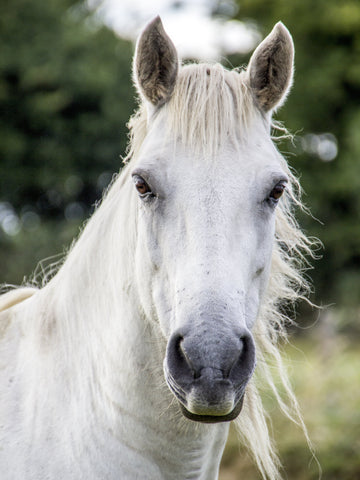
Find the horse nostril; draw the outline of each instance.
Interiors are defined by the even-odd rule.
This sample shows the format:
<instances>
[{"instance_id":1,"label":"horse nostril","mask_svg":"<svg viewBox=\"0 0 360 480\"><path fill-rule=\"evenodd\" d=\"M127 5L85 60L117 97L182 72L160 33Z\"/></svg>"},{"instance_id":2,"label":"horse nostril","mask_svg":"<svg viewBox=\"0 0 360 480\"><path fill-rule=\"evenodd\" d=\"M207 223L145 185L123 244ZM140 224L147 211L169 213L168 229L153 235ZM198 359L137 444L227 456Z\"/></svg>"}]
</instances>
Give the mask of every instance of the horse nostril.
<instances>
[{"instance_id":1,"label":"horse nostril","mask_svg":"<svg viewBox=\"0 0 360 480\"><path fill-rule=\"evenodd\" d=\"M182 363L187 360L186 359L183 352L182 343L184 339L182 335L178 334L180 335L175 335L173 340L169 346L170 346L170 354L172 349L175 358L181 363ZM171 346L173 347L171 350Z\"/></svg>"},{"instance_id":2,"label":"horse nostril","mask_svg":"<svg viewBox=\"0 0 360 480\"><path fill-rule=\"evenodd\" d=\"M186 351L184 344L184 339L182 336L180 340L178 343L179 355L182 355L190 370L194 379L198 379L201 375L200 371L197 370L194 366Z\"/></svg>"},{"instance_id":3,"label":"horse nostril","mask_svg":"<svg viewBox=\"0 0 360 480\"><path fill-rule=\"evenodd\" d=\"M182 343L184 339L182 335L178 335L175 339L174 346L177 351L178 355L181 356L182 356L182 350L181 343Z\"/></svg>"},{"instance_id":4,"label":"horse nostril","mask_svg":"<svg viewBox=\"0 0 360 480\"><path fill-rule=\"evenodd\" d=\"M184 336L179 333L174 333L170 339L167 348L166 360L168 369L174 377L179 378L183 381L187 383L192 381L196 377L197 373L188 357L184 347Z\"/></svg>"},{"instance_id":5,"label":"horse nostril","mask_svg":"<svg viewBox=\"0 0 360 480\"><path fill-rule=\"evenodd\" d=\"M236 360L232 365L228 373L228 378L235 380L238 384L248 380L252 374L254 370L256 362L255 350L255 346L254 341L251 334L250 333L243 335L239 338L240 343L239 354Z\"/></svg>"},{"instance_id":6,"label":"horse nostril","mask_svg":"<svg viewBox=\"0 0 360 480\"><path fill-rule=\"evenodd\" d=\"M183 335L182 333L176 332L170 337L167 348L166 361L168 369L174 377L178 377L184 382L191 383L195 380L200 378L202 374L202 370L204 366L204 361L206 364L206 358L202 358L200 351L197 345L190 336Z\"/></svg>"}]
</instances>

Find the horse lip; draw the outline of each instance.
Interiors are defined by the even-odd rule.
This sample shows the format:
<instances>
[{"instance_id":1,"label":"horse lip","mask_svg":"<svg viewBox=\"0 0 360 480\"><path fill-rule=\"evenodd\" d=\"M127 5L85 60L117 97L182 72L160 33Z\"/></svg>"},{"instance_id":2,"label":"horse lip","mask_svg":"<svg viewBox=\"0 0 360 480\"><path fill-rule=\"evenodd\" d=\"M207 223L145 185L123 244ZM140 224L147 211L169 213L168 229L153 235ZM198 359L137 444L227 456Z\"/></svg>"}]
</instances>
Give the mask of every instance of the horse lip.
<instances>
[{"instance_id":1,"label":"horse lip","mask_svg":"<svg viewBox=\"0 0 360 480\"><path fill-rule=\"evenodd\" d=\"M187 418L193 421L204 423L218 423L231 421L235 419L240 413L242 409L243 405L244 398L244 394L243 394L232 411L228 414L224 415L199 415L191 413L180 401L179 403L182 414Z\"/></svg>"},{"instance_id":2,"label":"horse lip","mask_svg":"<svg viewBox=\"0 0 360 480\"><path fill-rule=\"evenodd\" d=\"M199 383L197 379L189 385L180 386L173 377L167 367L166 361L164 363L164 370L166 382L170 390L176 397L180 406L181 411L184 416L190 420L202 423L217 423L231 421L235 419L240 413L242 409L245 390L247 382L245 381L234 391L237 401L233 409L228 413L224 415L208 414L210 415L193 413L186 407L187 403L188 388L192 385ZM222 383L232 384L229 380L223 379Z\"/></svg>"}]
</instances>

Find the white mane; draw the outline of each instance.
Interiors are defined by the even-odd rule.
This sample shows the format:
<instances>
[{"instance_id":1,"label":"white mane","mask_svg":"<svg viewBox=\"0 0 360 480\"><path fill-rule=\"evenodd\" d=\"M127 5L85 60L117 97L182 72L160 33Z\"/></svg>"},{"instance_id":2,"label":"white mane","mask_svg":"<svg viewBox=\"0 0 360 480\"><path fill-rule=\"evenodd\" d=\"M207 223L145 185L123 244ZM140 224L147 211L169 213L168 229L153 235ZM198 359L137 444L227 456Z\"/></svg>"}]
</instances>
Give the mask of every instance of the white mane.
<instances>
[{"instance_id":1,"label":"white mane","mask_svg":"<svg viewBox=\"0 0 360 480\"><path fill-rule=\"evenodd\" d=\"M81 234L58 273L38 294L39 300L35 307L37 314L29 313L35 317L29 327L39 343L54 348L54 364L70 353L79 357L78 368L74 363L73 378L68 390L80 391L79 384L93 391L95 398L98 378L109 375L106 352L95 351L91 364L83 346L78 344L78 338L90 339L87 345L96 346L95 337L102 337L106 323L114 318L126 315L118 291L131 292L131 279L133 255L137 232L136 205L125 192L131 164L137 156L148 130L148 111L141 103L138 111L129 122L130 134L129 152L126 160L128 165L112 185L101 204ZM299 185L284 159L280 159L282 167L290 178L290 185L277 210L275 247L273 251L270 281L254 331L258 359L256 378L251 381L246 391L244 408L236 422L242 440L254 457L264 478L277 479L279 463L271 443L257 385L267 382L286 415L302 426L307 436L300 412L285 371L278 347L278 339L287 340L285 324L290 321L283 313L283 304L300 300L309 289L302 273L306 263L305 257L312 254L313 240L307 238L299 228L293 214L293 206L302 208ZM198 64L182 67L172 97L162 108L167 110L168 128L176 138L198 150L206 151L211 158L225 137L235 141L245 141L254 119L260 117L248 85L245 73L225 70L221 65ZM106 342L115 343L121 328L112 330L112 338L106 338ZM132 352L121 352L125 362ZM60 338L69 338L64 352L65 342L56 342ZM284 399L276 384L280 378ZM78 398L80 402L86 403L86 399ZM262 125L267 129L265 118ZM89 412L83 411L84 419Z\"/></svg>"}]
</instances>

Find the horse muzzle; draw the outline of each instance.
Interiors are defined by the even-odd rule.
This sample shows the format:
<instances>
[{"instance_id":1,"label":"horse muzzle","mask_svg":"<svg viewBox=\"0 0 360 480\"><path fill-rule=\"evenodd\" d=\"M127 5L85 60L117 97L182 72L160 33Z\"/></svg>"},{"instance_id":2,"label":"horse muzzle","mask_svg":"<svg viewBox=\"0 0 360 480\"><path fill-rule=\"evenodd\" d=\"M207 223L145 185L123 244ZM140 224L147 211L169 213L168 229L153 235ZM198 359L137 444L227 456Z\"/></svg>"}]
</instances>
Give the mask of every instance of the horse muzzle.
<instances>
[{"instance_id":1,"label":"horse muzzle","mask_svg":"<svg viewBox=\"0 0 360 480\"><path fill-rule=\"evenodd\" d=\"M238 416L242 408L246 386L253 373L255 366L255 345L250 332L244 328L233 331L229 329L223 331L213 328L201 328L192 333L191 329L179 330L172 334L168 342L164 366L165 378L170 389L180 403L181 410L185 417L194 421L209 423L215 423L233 420Z\"/></svg>"}]
</instances>

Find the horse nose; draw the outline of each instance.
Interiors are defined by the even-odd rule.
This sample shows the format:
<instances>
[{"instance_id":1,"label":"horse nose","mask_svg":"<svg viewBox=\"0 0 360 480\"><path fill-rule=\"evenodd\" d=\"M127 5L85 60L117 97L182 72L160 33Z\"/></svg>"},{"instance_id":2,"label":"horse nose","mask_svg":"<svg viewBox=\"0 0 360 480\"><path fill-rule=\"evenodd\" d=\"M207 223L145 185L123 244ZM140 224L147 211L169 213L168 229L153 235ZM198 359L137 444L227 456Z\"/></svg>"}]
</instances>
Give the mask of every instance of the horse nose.
<instances>
[{"instance_id":1,"label":"horse nose","mask_svg":"<svg viewBox=\"0 0 360 480\"><path fill-rule=\"evenodd\" d=\"M234 332L197 332L192 334L188 331L185 335L180 331L175 332L169 339L166 358L167 368L174 380L181 385L189 385L195 381L217 382L221 380L227 380L233 384L235 388L247 382L251 376L255 367L255 346L251 333L245 329L239 329Z\"/></svg>"}]
</instances>

